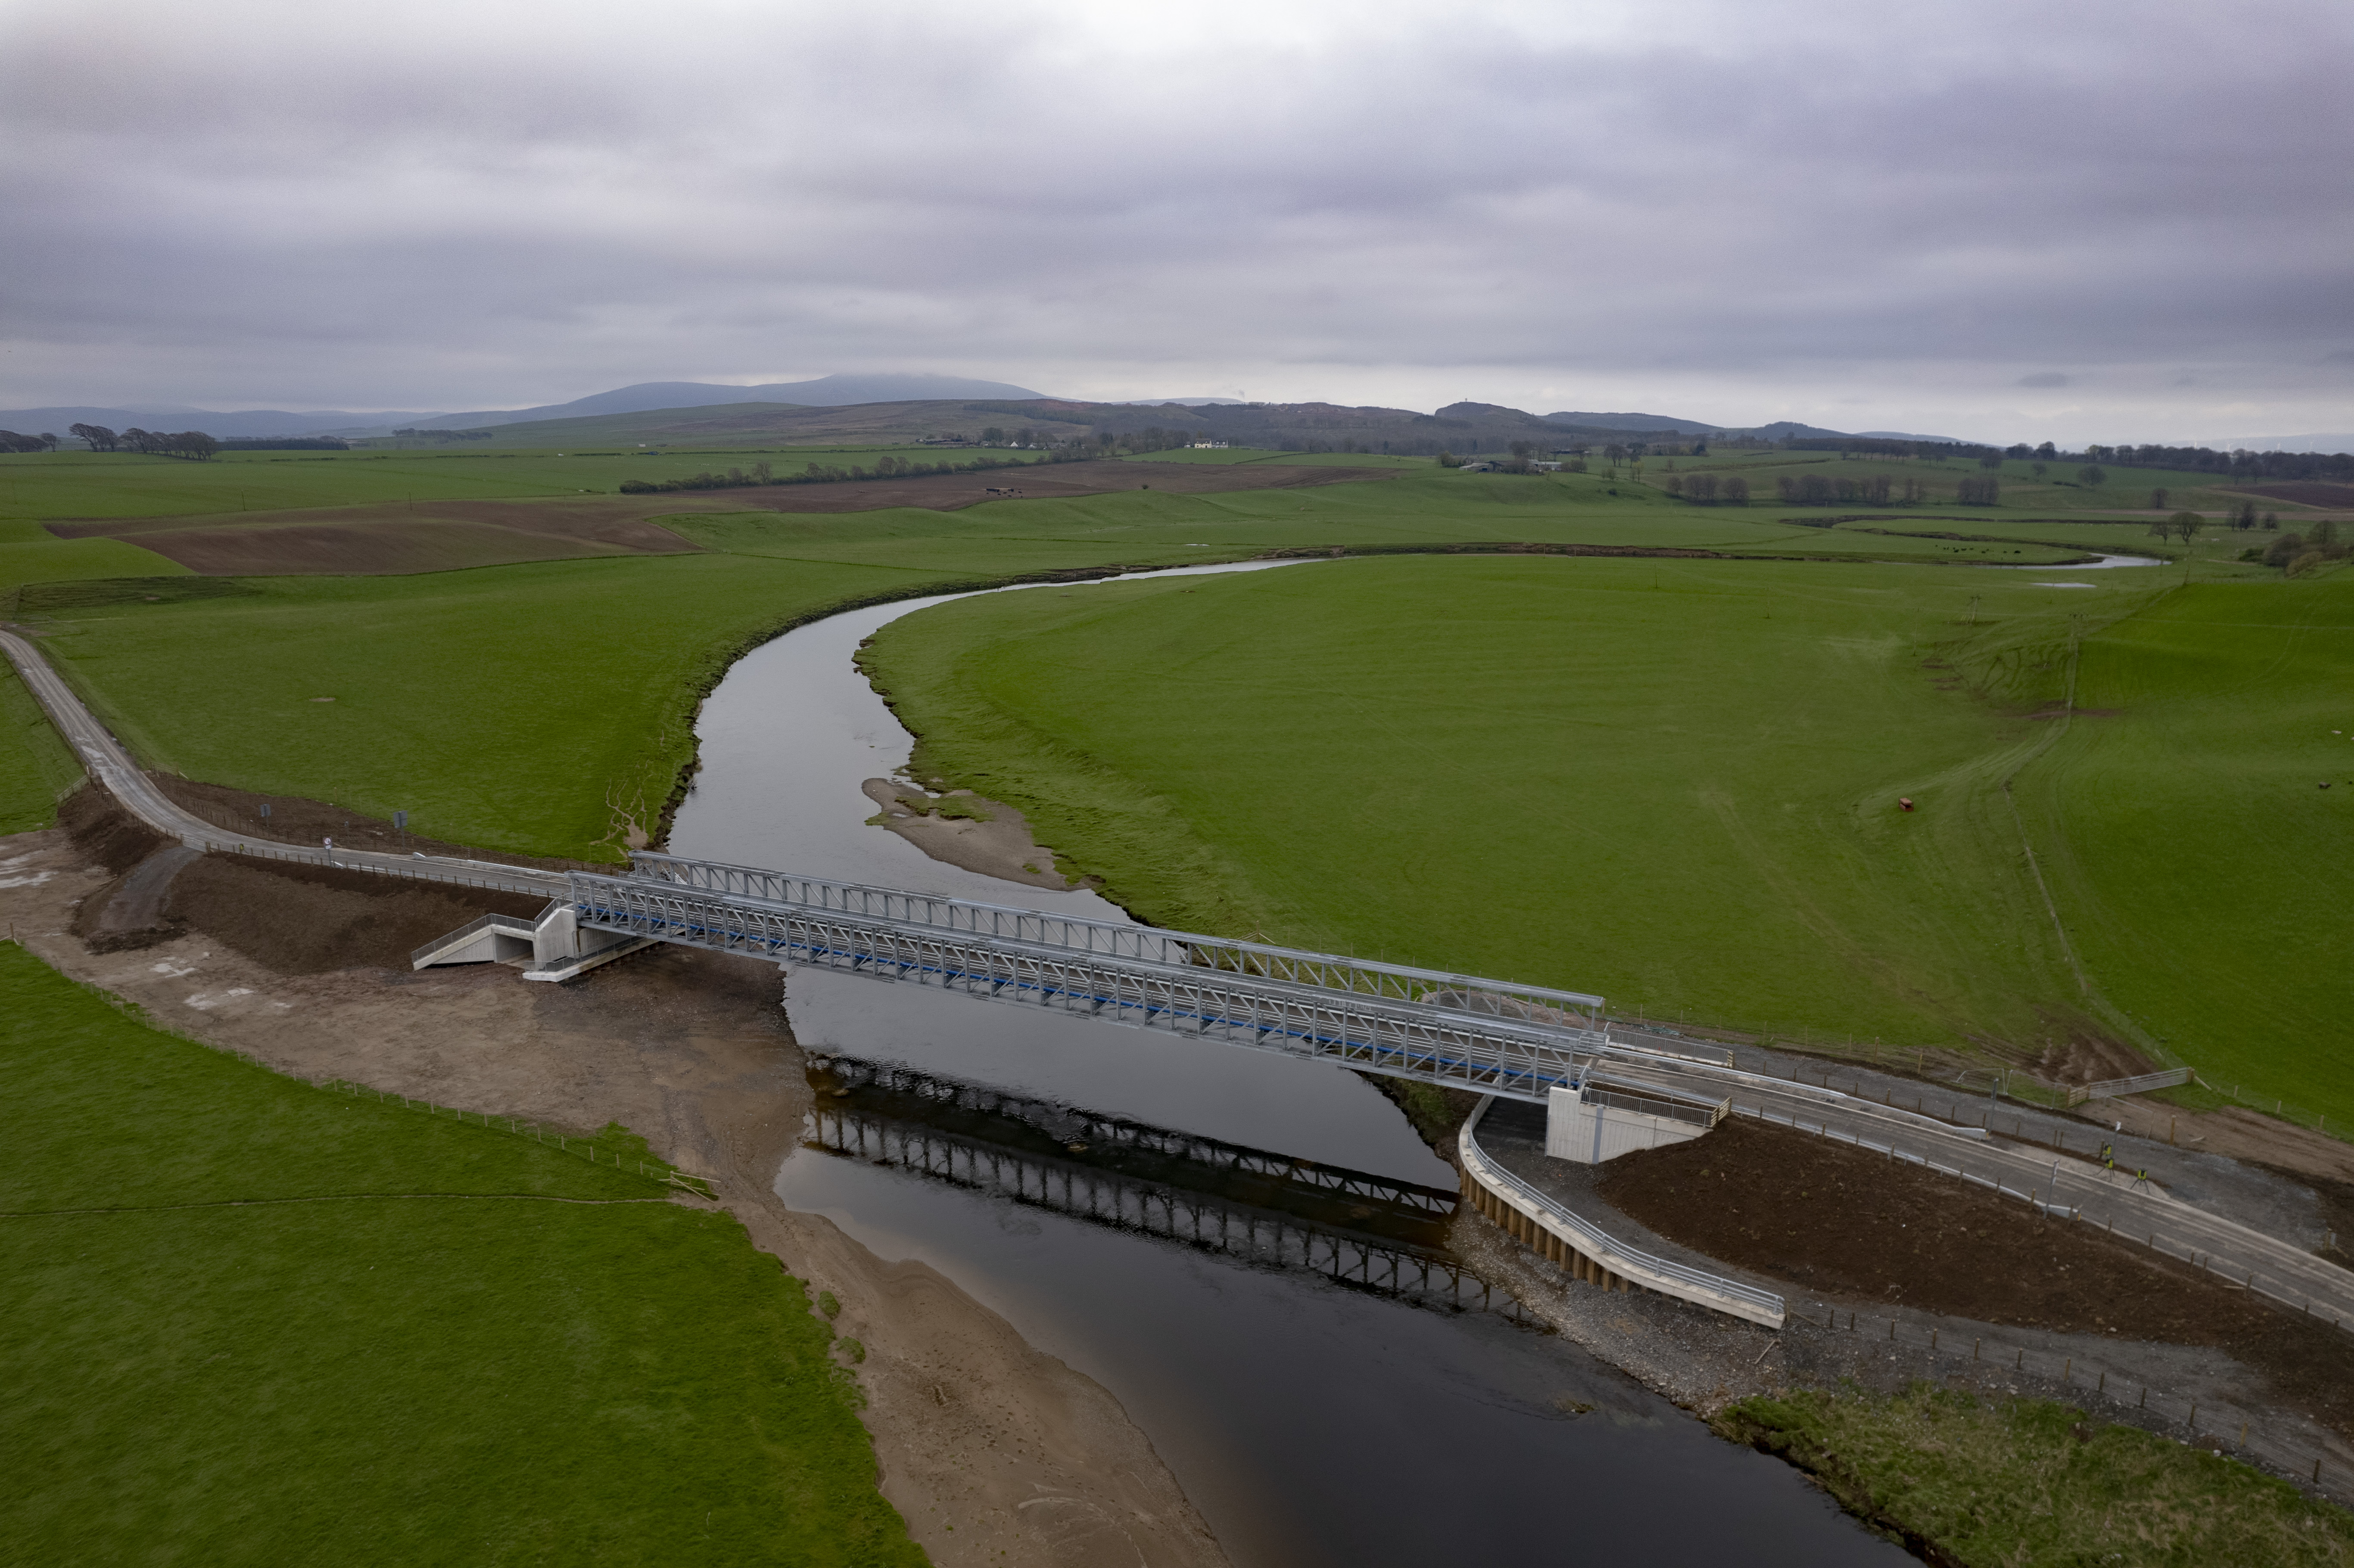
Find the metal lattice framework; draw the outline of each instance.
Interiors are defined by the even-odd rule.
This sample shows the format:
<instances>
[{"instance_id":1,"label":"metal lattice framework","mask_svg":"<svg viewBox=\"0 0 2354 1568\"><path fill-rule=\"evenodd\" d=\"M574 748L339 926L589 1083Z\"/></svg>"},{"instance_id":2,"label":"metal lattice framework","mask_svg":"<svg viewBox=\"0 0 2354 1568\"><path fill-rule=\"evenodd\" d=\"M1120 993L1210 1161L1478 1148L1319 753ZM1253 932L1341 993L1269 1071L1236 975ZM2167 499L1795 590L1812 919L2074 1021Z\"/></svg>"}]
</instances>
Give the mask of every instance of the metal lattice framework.
<instances>
[{"instance_id":1,"label":"metal lattice framework","mask_svg":"<svg viewBox=\"0 0 2354 1568\"><path fill-rule=\"evenodd\" d=\"M1140 1027L1158 1029L1529 1101L1576 1081L1575 1057L1605 1049L1599 997L1245 942L655 855L639 855L631 876L569 874L570 895L580 926L923 984Z\"/></svg>"},{"instance_id":2,"label":"metal lattice framework","mask_svg":"<svg viewBox=\"0 0 2354 1568\"><path fill-rule=\"evenodd\" d=\"M1492 1298L1489 1284L1443 1255L1399 1246L1225 1201L1206 1193L1008 1149L923 1126L855 1111L821 1108L816 1114L815 1144L828 1151L881 1163L1102 1224L1170 1239L1258 1266L1301 1271L1403 1299L1519 1315L1517 1303L1504 1295Z\"/></svg>"},{"instance_id":3,"label":"metal lattice framework","mask_svg":"<svg viewBox=\"0 0 2354 1568\"><path fill-rule=\"evenodd\" d=\"M1413 1219L1444 1218L1453 1213L1461 1200L1458 1192L1134 1121L968 1081L921 1072L903 1065L843 1057L820 1058L811 1062L841 1085L875 1087L940 1106L1020 1123L1056 1138L1097 1149L1138 1150L1231 1178L1239 1176L1357 1203Z\"/></svg>"}]
</instances>

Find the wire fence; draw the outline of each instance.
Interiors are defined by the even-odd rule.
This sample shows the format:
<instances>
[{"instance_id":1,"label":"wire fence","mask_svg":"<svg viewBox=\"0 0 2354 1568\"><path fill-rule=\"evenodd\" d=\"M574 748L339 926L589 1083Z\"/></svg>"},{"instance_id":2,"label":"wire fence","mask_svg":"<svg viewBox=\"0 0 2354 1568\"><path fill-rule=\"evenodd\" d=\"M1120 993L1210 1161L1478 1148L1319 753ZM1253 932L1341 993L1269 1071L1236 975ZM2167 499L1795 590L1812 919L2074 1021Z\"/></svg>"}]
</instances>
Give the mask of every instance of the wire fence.
<instances>
[{"instance_id":1,"label":"wire fence","mask_svg":"<svg viewBox=\"0 0 2354 1568\"><path fill-rule=\"evenodd\" d=\"M284 825L252 813L234 811L216 802L184 799L180 793L167 791L167 798L175 810L207 822L255 845L296 849L314 849L312 845L273 837ZM469 848L462 853L478 863L511 866L518 871L554 874L577 870L610 875L626 874L626 863L614 862L595 863L562 857L532 857ZM440 842L355 814L348 822L345 832L411 846ZM352 842L339 847L376 853L405 852Z\"/></svg>"},{"instance_id":2,"label":"wire fence","mask_svg":"<svg viewBox=\"0 0 2354 1568\"><path fill-rule=\"evenodd\" d=\"M2132 1078L2074 1086L2048 1082L2026 1069L2024 1055L2007 1063L1989 1046L1974 1054L1948 1045L1903 1045L1855 1039L1805 1028L1780 1028L1762 1024L1748 1030L1693 1023L1684 1012L1656 1016L1641 1013L1611 1016L1608 1023L1670 1038L1795 1052L1901 1074L1973 1093L2057 1111L2069 1111L2094 1098L2190 1086L2264 1115L2342 1140L2354 1141L2354 1126L2327 1127L2327 1115L2285 1098L2253 1093L2242 1083L2222 1084L2181 1066Z\"/></svg>"},{"instance_id":3,"label":"wire fence","mask_svg":"<svg viewBox=\"0 0 2354 1568\"><path fill-rule=\"evenodd\" d=\"M2256 1414L2225 1397L2188 1395L2159 1387L2092 1355L1993 1336L1951 1331L1938 1325L1815 1302L1791 1305L1787 1323L1885 1344L1894 1351L1925 1356L1926 1374L1940 1381L1955 1376L2004 1372L2058 1383L2066 1395L2087 1411L2270 1470L2309 1491L2342 1501L2354 1498L2354 1466L2346 1458L2347 1447L2314 1422L2299 1426L2277 1414Z\"/></svg>"},{"instance_id":4,"label":"wire fence","mask_svg":"<svg viewBox=\"0 0 2354 1568\"><path fill-rule=\"evenodd\" d=\"M2196 1396L2169 1391L2093 1355L1977 1332L1957 1332L1941 1325L1827 1304L1775 1298L1786 1334L1799 1326L1883 1342L1895 1353L1915 1351L1925 1357L1925 1375L1942 1380L1956 1374L2001 1372L2057 1382L2068 1397L2104 1415L2267 1469L2317 1494L2340 1500L2354 1499L2354 1466L2317 1423L2297 1426L2277 1414L2256 1414L2227 1398ZM1932 1160L1890 1150L1892 1156L2025 1199L2053 1218L2081 1217L2081 1213ZM2208 1267L2228 1284L2262 1290L2262 1284L2211 1270L2212 1259L2173 1253L2155 1234L2147 1239L2154 1249ZM1543 1261L1553 1261L1527 1237L1499 1224L1511 1243ZM1706 1276L1716 1287L1749 1290L1742 1282Z\"/></svg>"}]
</instances>

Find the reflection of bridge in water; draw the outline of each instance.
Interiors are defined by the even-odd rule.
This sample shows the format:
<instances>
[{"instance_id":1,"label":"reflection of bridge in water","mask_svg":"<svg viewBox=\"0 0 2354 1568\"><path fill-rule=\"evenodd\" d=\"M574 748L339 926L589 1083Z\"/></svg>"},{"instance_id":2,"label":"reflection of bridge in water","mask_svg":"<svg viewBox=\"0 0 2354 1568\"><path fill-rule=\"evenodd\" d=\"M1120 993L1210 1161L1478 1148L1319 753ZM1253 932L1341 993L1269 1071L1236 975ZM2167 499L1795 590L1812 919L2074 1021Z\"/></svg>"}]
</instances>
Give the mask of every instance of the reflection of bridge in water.
<instances>
[{"instance_id":1,"label":"reflection of bridge in water","mask_svg":"<svg viewBox=\"0 0 2354 1568\"><path fill-rule=\"evenodd\" d=\"M1346 1286L1420 1304L1523 1317L1517 1301L1490 1287L1444 1252L1444 1224L1458 1200L1453 1192L1254 1150L895 1067L838 1058L821 1065L813 1146L1097 1224L1176 1242L1254 1266L1310 1273Z\"/></svg>"}]
</instances>

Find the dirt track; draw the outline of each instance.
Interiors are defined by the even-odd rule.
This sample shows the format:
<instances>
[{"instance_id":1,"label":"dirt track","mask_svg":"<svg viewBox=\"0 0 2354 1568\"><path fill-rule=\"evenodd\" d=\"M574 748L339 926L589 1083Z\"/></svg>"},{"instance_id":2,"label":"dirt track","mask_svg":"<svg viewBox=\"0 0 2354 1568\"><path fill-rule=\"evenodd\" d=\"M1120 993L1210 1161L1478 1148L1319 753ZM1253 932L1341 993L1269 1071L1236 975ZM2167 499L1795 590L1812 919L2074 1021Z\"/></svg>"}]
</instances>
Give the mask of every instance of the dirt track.
<instances>
[{"instance_id":1,"label":"dirt track","mask_svg":"<svg viewBox=\"0 0 2354 1568\"><path fill-rule=\"evenodd\" d=\"M97 852L136 850L119 821L84 810L80 845L61 828L0 840L0 912L31 949L69 975L142 1004L162 1025L248 1052L296 1075L341 1076L417 1097L588 1131L617 1120L643 1134L659 1154L714 1179L726 1207L796 1276L843 1302L838 1327L870 1348L862 1372L884 1489L937 1563L1215 1564L1225 1558L1146 1440L1102 1387L1027 1346L1011 1328L924 1265L883 1263L823 1219L786 1210L767 1183L801 1133L811 1095L771 964L677 948L652 949L563 987L525 983L503 965L407 972L404 948L421 913L335 880L217 859L182 871L165 906L186 928L141 949L95 953L70 930L80 903L112 887L122 874Z\"/></svg>"}]
</instances>

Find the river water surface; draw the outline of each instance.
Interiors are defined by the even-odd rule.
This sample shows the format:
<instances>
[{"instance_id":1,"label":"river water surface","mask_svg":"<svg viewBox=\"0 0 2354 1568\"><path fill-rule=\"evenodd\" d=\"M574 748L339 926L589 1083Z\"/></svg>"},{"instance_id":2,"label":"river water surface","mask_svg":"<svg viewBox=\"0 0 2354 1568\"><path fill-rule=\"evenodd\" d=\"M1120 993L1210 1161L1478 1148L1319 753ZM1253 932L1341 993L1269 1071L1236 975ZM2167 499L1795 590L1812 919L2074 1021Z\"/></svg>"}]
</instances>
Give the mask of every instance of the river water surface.
<instances>
[{"instance_id":1,"label":"river water surface","mask_svg":"<svg viewBox=\"0 0 2354 1568\"><path fill-rule=\"evenodd\" d=\"M1384 1097L1355 1075L1319 1064L824 971L791 970L787 1008L797 1037L822 1065L819 1125L777 1173L776 1191L794 1209L826 1214L882 1258L923 1260L1009 1320L1028 1340L1105 1385L1147 1435L1239 1568L1322 1568L1477 1562L1818 1564L1905 1563L1783 1464L1715 1439L1697 1422L1567 1342L1487 1308L1425 1229L1237 1169L1257 1156L1156 1151L1194 1139L1362 1172L1379 1181L1452 1189L1454 1179ZM948 866L877 827L859 783L905 765L912 741L852 663L859 641L928 599L848 612L791 631L741 659L705 705L697 727L703 768L673 827L673 853L1125 921L1126 916L1090 892L1055 894ZM921 1092L876 1086L896 1064ZM1387 1288L1410 1273L1422 1289Z\"/></svg>"}]
</instances>

